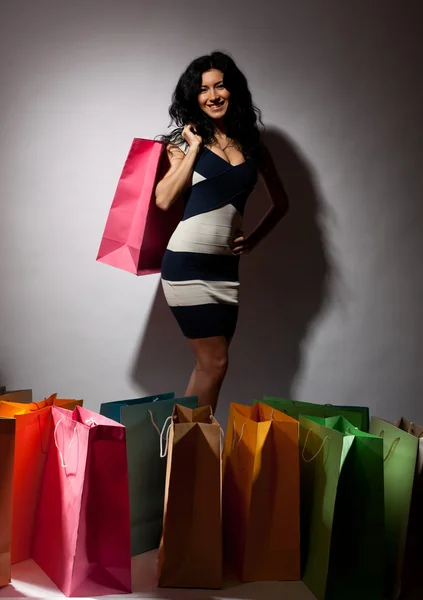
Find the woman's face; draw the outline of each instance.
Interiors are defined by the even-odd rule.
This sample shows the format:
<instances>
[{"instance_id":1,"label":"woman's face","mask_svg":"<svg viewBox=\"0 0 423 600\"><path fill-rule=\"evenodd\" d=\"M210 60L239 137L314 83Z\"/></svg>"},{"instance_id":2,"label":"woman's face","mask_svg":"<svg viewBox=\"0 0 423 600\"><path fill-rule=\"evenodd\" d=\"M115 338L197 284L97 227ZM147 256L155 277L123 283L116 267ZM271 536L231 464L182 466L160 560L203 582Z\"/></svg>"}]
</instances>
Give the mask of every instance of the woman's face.
<instances>
[{"instance_id":1,"label":"woman's face","mask_svg":"<svg viewBox=\"0 0 423 600\"><path fill-rule=\"evenodd\" d=\"M223 75L222 71L216 69L212 69L202 74L202 83L198 99L200 107L208 116L214 119L219 119L223 118L227 111L229 104L230 93L225 87L223 83Z\"/></svg>"}]
</instances>

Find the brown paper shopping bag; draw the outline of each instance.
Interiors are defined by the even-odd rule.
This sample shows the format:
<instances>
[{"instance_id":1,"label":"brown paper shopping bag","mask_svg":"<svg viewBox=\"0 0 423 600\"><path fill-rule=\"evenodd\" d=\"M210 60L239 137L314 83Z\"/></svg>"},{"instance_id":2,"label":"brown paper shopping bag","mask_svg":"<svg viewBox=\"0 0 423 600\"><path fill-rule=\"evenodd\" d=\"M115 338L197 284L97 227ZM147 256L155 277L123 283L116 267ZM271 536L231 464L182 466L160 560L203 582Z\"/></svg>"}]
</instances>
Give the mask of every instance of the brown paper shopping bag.
<instances>
[{"instance_id":1,"label":"brown paper shopping bag","mask_svg":"<svg viewBox=\"0 0 423 600\"><path fill-rule=\"evenodd\" d=\"M29 404L32 402L33 395L31 389L9 390L5 389L1 396L0 400L3 401L18 403Z\"/></svg>"},{"instance_id":2,"label":"brown paper shopping bag","mask_svg":"<svg viewBox=\"0 0 423 600\"><path fill-rule=\"evenodd\" d=\"M222 584L222 540L221 517L221 428L214 418L210 406L191 410L177 404L173 412L168 441L167 466L162 539L159 550L159 586L168 587L209 588L220 588Z\"/></svg>"},{"instance_id":3,"label":"brown paper shopping bag","mask_svg":"<svg viewBox=\"0 0 423 600\"><path fill-rule=\"evenodd\" d=\"M15 433L15 419L0 418L0 586L6 585L10 582L11 574L11 549L12 527L12 505L13 483L14 457Z\"/></svg>"},{"instance_id":4,"label":"brown paper shopping bag","mask_svg":"<svg viewBox=\"0 0 423 600\"><path fill-rule=\"evenodd\" d=\"M294 419L262 403L250 407L238 404L231 404L223 460L223 520L225 559L242 581L285 580L300 580L300 479L298 441L299 423Z\"/></svg>"}]
</instances>

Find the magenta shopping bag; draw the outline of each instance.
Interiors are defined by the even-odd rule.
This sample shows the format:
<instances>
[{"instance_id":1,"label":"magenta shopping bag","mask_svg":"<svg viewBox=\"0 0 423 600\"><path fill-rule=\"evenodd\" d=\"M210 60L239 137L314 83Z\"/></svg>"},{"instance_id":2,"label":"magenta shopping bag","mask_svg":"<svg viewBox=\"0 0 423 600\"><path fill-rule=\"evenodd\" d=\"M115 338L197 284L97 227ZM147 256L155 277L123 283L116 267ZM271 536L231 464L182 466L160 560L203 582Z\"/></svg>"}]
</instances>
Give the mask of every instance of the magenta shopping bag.
<instances>
[{"instance_id":1,"label":"magenta shopping bag","mask_svg":"<svg viewBox=\"0 0 423 600\"><path fill-rule=\"evenodd\" d=\"M114 593L130 593L131 587L130 520L125 427L94 412L78 407L72 412L64 409L52 407L52 439L49 445L44 477L35 527L32 556L37 563L66 596L96 596Z\"/></svg>"},{"instance_id":2,"label":"magenta shopping bag","mask_svg":"<svg viewBox=\"0 0 423 600\"><path fill-rule=\"evenodd\" d=\"M133 142L117 187L99 249L97 260L115 267L140 275L160 272L162 258L168 242L182 216L182 203L176 203L167 211L161 211L156 205L154 195L156 183L162 175L166 162L163 143L150 140L135 138Z\"/></svg>"}]
</instances>

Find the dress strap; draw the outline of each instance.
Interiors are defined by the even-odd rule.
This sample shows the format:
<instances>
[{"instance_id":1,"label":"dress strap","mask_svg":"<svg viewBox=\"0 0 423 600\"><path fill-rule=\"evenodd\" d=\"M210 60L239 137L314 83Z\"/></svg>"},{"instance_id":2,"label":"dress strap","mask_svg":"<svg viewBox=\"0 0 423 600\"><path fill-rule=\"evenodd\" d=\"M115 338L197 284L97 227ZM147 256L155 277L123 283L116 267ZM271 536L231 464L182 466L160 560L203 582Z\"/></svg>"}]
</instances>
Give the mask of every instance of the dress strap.
<instances>
[{"instance_id":1,"label":"dress strap","mask_svg":"<svg viewBox=\"0 0 423 600\"><path fill-rule=\"evenodd\" d=\"M181 141L183 142L173 142L173 146L174 144L176 146L186 154L187 153L189 148L189 144L185 141Z\"/></svg>"}]
</instances>

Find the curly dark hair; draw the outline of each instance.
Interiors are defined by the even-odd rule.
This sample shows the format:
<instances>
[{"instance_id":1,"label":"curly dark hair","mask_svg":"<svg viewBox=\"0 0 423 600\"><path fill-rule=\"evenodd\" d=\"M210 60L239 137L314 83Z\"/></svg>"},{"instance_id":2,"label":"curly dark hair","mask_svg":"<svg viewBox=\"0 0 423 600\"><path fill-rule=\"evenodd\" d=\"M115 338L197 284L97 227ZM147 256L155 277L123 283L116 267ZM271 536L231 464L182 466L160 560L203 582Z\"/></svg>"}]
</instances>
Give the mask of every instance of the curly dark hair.
<instances>
[{"instance_id":1,"label":"curly dark hair","mask_svg":"<svg viewBox=\"0 0 423 600\"><path fill-rule=\"evenodd\" d=\"M209 117L201 110L198 100L202 82L202 74L208 70L215 69L222 71L224 85L231 95L229 105L224 120L227 136L234 140L246 159L251 159L257 162L260 154L260 135L259 124L263 125L260 111L253 103L251 94L246 78L229 55L216 50L209 55L202 56L192 61L180 78L174 91L169 112L172 123L178 125L170 134L159 136L159 140L167 144L172 143L178 144L184 142L182 135L183 127L188 123L192 123L203 140L203 144L211 144L215 139L215 130L213 119Z\"/></svg>"}]
</instances>

